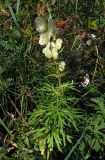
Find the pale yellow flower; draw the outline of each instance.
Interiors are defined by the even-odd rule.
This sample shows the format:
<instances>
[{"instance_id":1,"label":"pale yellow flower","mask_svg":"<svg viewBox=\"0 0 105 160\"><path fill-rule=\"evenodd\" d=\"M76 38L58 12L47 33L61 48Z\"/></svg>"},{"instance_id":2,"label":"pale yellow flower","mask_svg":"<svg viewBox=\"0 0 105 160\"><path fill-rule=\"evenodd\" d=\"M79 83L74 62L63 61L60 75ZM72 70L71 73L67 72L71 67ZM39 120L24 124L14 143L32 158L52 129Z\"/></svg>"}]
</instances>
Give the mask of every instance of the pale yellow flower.
<instances>
[{"instance_id":1,"label":"pale yellow flower","mask_svg":"<svg viewBox=\"0 0 105 160\"><path fill-rule=\"evenodd\" d=\"M61 50L62 44L63 42L61 38L58 38L56 41L55 47L59 50L60 48Z\"/></svg>"},{"instance_id":2,"label":"pale yellow flower","mask_svg":"<svg viewBox=\"0 0 105 160\"><path fill-rule=\"evenodd\" d=\"M35 21L37 26L37 31L38 31L40 35L39 40L39 44L42 45L46 45L46 46L42 51L48 59L49 58L58 59L59 55L58 50L60 50L62 46L63 41L61 41L63 40L59 38L56 40L55 34L57 31L56 25L54 20L52 19L49 20L48 23L46 21L44 17L40 16L38 17L37 17ZM52 39L54 41L51 41L51 37Z\"/></svg>"},{"instance_id":3,"label":"pale yellow flower","mask_svg":"<svg viewBox=\"0 0 105 160\"><path fill-rule=\"evenodd\" d=\"M51 42L51 47L54 48L55 47L55 43L53 42Z\"/></svg>"},{"instance_id":4,"label":"pale yellow flower","mask_svg":"<svg viewBox=\"0 0 105 160\"><path fill-rule=\"evenodd\" d=\"M50 48L50 42L48 42L48 43L44 49L42 51L45 55L47 58L52 58L52 52Z\"/></svg>"},{"instance_id":5,"label":"pale yellow flower","mask_svg":"<svg viewBox=\"0 0 105 160\"><path fill-rule=\"evenodd\" d=\"M52 55L53 59L58 59L58 54L59 56L58 51L55 47L53 48L52 49Z\"/></svg>"},{"instance_id":6,"label":"pale yellow flower","mask_svg":"<svg viewBox=\"0 0 105 160\"><path fill-rule=\"evenodd\" d=\"M61 72L65 69L66 63L63 61L61 61L59 65L59 69Z\"/></svg>"},{"instance_id":7,"label":"pale yellow flower","mask_svg":"<svg viewBox=\"0 0 105 160\"><path fill-rule=\"evenodd\" d=\"M44 17L40 16L41 17L37 17L35 20L35 22L37 26L36 25L36 30L41 33L46 31L47 29L46 21Z\"/></svg>"},{"instance_id":8,"label":"pale yellow flower","mask_svg":"<svg viewBox=\"0 0 105 160\"><path fill-rule=\"evenodd\" d=\"M52 58L52 53L50 49L45 52L45 56L48 58Z\"/></svg>"},{"instance_id":9,"label":"pale yellow flower","mask_svg":"<svg viewBox=\"0 0 105 160\"><path fill-rule=\"evenodd\" d=\"M46 45L48 42L48 33L46 32L42 32L44 33L40 33L39 42L40 45Z\"/></svg>"}]
</instances>

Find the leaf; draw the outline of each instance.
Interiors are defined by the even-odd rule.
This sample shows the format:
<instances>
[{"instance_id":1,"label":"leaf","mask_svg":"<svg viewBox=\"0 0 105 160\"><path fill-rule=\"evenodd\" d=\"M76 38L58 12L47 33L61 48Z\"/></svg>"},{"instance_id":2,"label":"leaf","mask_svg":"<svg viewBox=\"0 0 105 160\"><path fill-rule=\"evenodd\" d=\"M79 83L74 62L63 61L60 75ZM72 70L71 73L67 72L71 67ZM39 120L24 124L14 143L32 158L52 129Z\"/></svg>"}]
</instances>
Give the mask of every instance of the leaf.
<instances>
[{"instance_id":1,"label":"leaf","mask_svg":"<svg viewBox=\"0 0 105 160\"><path fill-rule=\"evenodd\" d=\"M97 97L99 98L92 98L91 101L95 104L95 108L97 111L97 113L101 113L99 114L103 115L104 119L105 117L105 108L104 99L101 97Z\"/></svg>"},{"instance_id":2,"label":"leaf","mask_svg":"<svg viewBox=\"0 0 105 160\"><path fill-rule=\"evenodd\" d=\"M101 17L99 18L101 19L96 19L96 21L99 26L99 27L103 27L105 24L105 18Z\"/></svg>"},{"instance_id":3,"label":"leaf","mask_svg":"<svg viewBox=\"0 0 105 160\"><path fill-rule=\"evenodd\" d=\"M90 18L89 23L89 28L93 29L97 29L98 27L97 21L95 20L92 21Z\"/></svg>"},{"instance_id":4,"label":"leaf","mask_svg":"<svg viewBox=\"0 0 105 160\"><path fill-rule=\"evenodd\" d=\"M67 137L68 142L72 143L72 137L69 135L65 136Z\"/></svg>"},{"instance_id":5,"label":"leaf","mask_svg":"<svg viewBox=\"0 0 105 160\"><path fill-rule=\"evenodd\" d=\"M41 128L35 130L36 134L35 132L35 137L38 138L39 136L39 138L43 136L43 133L45 133L46 129L45 127Z\"/></svg>"},{"instance_id":6,"label":"leaf","mask_svg":"<svg viewBox=\"0 0 105 160\"><path fill-rule=\"evenodd\" d=\"M92 148L95 143L96 139L94 137L91 141L90 147L91 146Z\"/></svg>"},{"instance_id":7,"label":"leaf","mask_svg":"<svg viewBox=\"0 0 105 160\"><path fill-rule=\"evenodd\" d=\"M86 143L82 142L80 143L80 147L79 147L81 152L83 152L85 148L85 144Z\"/></svg>"},{"instance_id":8,"label":"leaf","mask_svg":"<svg viewBox=\"0 0 105 160\"><path fill-rule=\"evenodd\" d=\"M62 137L63 141L63 145L65 146L66 144L66 135L63 129L61 127L60 132L60 133Z\"/></svg>"},{"instance_id":9,"label":"leaf","mask_svg":"<svg viewBox=\"0 0 105 160\"><path fill-rule=\"evenodd\" d=\"M4 71L4 70L0 65L0 76Z\"/></svg>"},{"instance_id":10,"label":"leaf","mask_svg":"<svg viewBox=\"0 0 105 160\"><path fill-rule=\"evenodd\" d=\"M96 140L94 145L93 148L94 149L98 152L101 148L101 146L98 140Z\"/></svg>"},{"instance_id":11,"label":"leaf","mask_svg":"<svg viewBox=\"0 0 105 160\"><path fill-rule=\"evenodd\" d=\"M53 133L51 134L49 134L46 139L47 139L48 147L49 149L53 149L54 142L53 141Z\"/></svg>"},{"instance_id":12,"label":"leaf","mask_svg":"<svg viewBox=\"0 0 105 160\"><path fill-rule=\"evenodd\" d=\"M1 118L0 119L0 123L4 128L11 137L14 138L14 137L10 130L9 131L9 127L8 129L7 127Z\"/></svg>"},{"instance_id":13,"label":"leaf","mask_svg":"<svg viewBox=\"0 0 105 160\"><path fill-rule=\"evenodd\" d=\"M52 0L52 4L54 5L55 4L57 0Z\"/></svg>"},{"instance_id":14,"label":"leaf","mask_svg":"<svg viewBox=\"0 0 105 160\"><path fill-rule=\"evenodd\" d=\"M15 24L17 27L18 29L19 27L19 25L15 15L11 6L8 0L6 0L6 2L10 12Z\"/></svg>"},{"instance_id":15,"label":"leaf","mask_svg":"<svg viewBox=\"0 0 105 160\"><path fill-rule=\"evenodd\" d=\"M17 0L16 9L16 13L17 15L19 11L20 1L20 0Z\"/></svg>"},{"instance_id":16,"label":"leaf","mask_svg":"<svg viewBox=\"0 0 105 160\"><path fill-rule=\"evenodd\" d=\"M31 159L30 157L30 160L36 160L35 156L34 155Z\"/></svg>"},{"instance_id":17,"label":"leaf","mask_svg":"<svg viewBox=\"0 0 105 160\"><path fill-rule=\"evenodd\" d=\"M54 132L53 135L55 142L57 146L58 150L62 152L62 150L60 146L61 146L61 140L58 133L56 132Z\"/></svg>"},{"instance_id":18,"label":"leaf","mask_svg":"<svg viewBox=\"0 0 105 160\"><path fill-rule=\"evenodd\" d=\"M28 147L31 146L29 144L29 140L27 136L25 140L25 141Z\"/></svg>"}]
</instances>

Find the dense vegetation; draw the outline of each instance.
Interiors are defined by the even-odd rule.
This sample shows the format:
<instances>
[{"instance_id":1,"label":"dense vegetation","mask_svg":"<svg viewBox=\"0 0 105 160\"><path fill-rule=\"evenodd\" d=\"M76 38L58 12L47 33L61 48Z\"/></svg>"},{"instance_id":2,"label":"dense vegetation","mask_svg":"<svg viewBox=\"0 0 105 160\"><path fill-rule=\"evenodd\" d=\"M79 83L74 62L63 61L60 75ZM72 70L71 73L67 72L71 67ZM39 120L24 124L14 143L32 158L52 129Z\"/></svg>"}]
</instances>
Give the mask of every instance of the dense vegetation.
<instances>
[{"instance_id":1,"label":"dense vegetation","mask_svg":"<svg viewBox=\"0 0 105 160\"><path fill-rule=\"evenodd\" d=\"M72 160L105 160L105 0L41 0L37 1L33 0L0 0L0 160Z\"/></svg>"}]
</instances>

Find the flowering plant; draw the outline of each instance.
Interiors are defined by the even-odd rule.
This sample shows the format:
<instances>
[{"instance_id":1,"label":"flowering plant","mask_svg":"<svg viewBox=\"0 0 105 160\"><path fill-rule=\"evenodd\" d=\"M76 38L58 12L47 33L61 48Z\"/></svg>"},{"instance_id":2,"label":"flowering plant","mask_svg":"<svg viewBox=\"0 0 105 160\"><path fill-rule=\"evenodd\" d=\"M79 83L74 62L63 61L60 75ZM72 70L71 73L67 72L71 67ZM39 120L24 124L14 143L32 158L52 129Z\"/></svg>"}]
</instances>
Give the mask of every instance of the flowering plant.
<instances>
[{"instance_id":1,"label":"flowering plant","mask_svg":"<svg viewBox=\"0 0 105 160\"><path fill-rule=\"evenodd\" d=\"M56 40L56 33L57 29L55 23L56 22L52 19L49 20L47 24L47 21L43 18L45 17L40 17L42 16L38 17L37 17L35 21L36 23L36 29L39 33L40 35L39 40L39 44L41 45L45 45L45 46L42 51L48 59L53 58L55 60L57 60L59 57L59 52L62 47L63 41L61 38L57 38ZM65 69L65 62L61 62L59 65L59 70L62 71Z\"/></svg>"}]
</instances>

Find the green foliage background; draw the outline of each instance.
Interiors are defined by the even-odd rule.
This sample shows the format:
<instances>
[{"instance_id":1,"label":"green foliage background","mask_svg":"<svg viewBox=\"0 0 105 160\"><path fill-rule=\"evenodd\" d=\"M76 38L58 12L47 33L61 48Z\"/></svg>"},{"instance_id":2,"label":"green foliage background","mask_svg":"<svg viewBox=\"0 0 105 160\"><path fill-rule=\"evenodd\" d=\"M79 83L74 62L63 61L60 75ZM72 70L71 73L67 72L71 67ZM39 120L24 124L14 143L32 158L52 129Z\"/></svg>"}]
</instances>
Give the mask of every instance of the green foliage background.
<instances>
[{"instance_id":1,"label":"green foliage background","mask_svg":"<svg viewBox=\"0 0 105 160\"><path fill-rule=\"evenodd\" d=\"M37 2L33 0L6 0L4 1L0 1L0 145L0 159L3 160L36 160L59 159L59 155L65 160L73 159L82 160L96 158L101 160L105 158L105 88L105 8L105 0L66 0L49 0ZM43 47L38 44L39 36L36 31L35 18L40 15L48 19L49 15L53 17L56 21L58 29L57 36L63 39L63 49L60 55L60 60L64 60L66 63L66 70L58 76L57 68L58 64L52 60L46 58L42 53L42 49ZM82 78L80 78L88 72L90 79L89 85L85 87L80 86ZM92 41L90 45L86 44L88 40ZM93 33L97 38L91 38ZM59 79L61 80L61 84L59 86ZM64 25L61 24L63 19ZM92 153L97 153L97 156Z\"/></svg>"}]
</instances>

